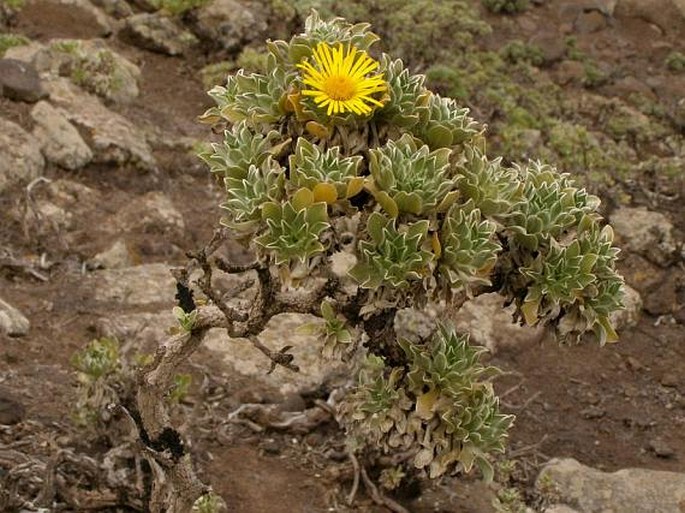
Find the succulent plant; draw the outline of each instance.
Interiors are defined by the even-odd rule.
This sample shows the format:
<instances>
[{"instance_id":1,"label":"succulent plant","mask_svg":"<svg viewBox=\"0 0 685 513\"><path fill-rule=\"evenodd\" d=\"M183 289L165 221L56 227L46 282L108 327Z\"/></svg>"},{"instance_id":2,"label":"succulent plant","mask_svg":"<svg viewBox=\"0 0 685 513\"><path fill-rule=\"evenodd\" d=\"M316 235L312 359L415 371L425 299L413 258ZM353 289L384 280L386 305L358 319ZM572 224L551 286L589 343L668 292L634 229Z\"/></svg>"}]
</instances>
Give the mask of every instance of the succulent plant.
<instances>
[{"instance_id":1,"label":"succulent plant","mask_svg":"<svg viewBox=\"0 0 685 513\"><path fill-rule=\"evenodd\" d=\"M468 345L468 337L457 335L451 327L440 324L432 339L424 344L416 344L402 339L398 341L408 360L407 369L394 367L386 377L382 370L385 365L382 359L371 357L361 371L358 385L345 401L342 412L352 434L366 438L371 437L382 451L415 449L414 467L427 470L432 478L442 475L459 463L468 471L475 462L488 477L493 473L487 458L488 452L503 451L507 431L513 421L513 417L499 413L498 401L488 380L497 370L480 364L480 356L486 350Z\"/></svg>"},{"instance_id":2,"label":"succulent plant","mask_svg":"<svg viewBox=\"0 0 685 513\"><path fill-rule=\"evenodd\" d=\"M457 199L456 180L451 175L449 159L450 151L447 147L431 152L428 147L408 134L404 134L398 141L388 141L385 146L378 149L370 149L369 166L371 176L367 182L367 187L390 216L397 217L399 213L410 213L418 216L445 211Z\"/></svg>"},{"instance_id":3,"label":"succulent plant","mask_svg":"<svg viewBox=\"0 0 685 513\"><path fill-rule=\"evenodd\" d=\"M553 239L549 252L536 258L530 266L521 269L521 273L530 280L521 310L527 323L534 324L540 321L558 320L562 339L568 338L572 334L578 336L587 330L594 329L601 343L616 341L617 337L608 319L610 313L622 307L622 280L615 270L614 265L618 250L612 246L613 233L610 227L601 228L591 216L585 215L578 226L577 237L564 247Z\"/></svg>"},{"instance_id":4,"label":"succulent plant","mask_svg":"<svg viewBox=\"0 0 685 513\"><path fill-rule=\"evenodd\" d=\"M495 240L497 225L491 221L484 219L480 211L472 206L474 202L470 201L463 205L453 205L448 212L443 222L438 240L439 254L438 268L448 291L461 287L468 288L470 284L483 285L490 285L489 275L497 260L497 254L501 248L500 244Z\"/></svg>"},{"instance_id":5,"label":"succulent plant","mask_svg":"<svg viewBox=\"0 0 685 513\"><path fill-rule=\"evenodd\" d=\"M387 76L389 99L379 113L379 117L386 121L388 127L393 128L397 131L410 129L419 123L422 111L426 111L431 93L424 88L425 76L411 74L400 59L392 60L386 54L383 58L382 66Z\"/></svg>"},{"instance_id":6,"label":"succulent plant","mask_svg":"<svg viewBox=\"0 0 685 513\"><path fill-rule=\"evenodd\" d=\"M228 212L228 216L222 223L245 235L249 235L258 229L262 219L262 206L267 202L279 201L283 196L285 176L282 168L274 161L269 156L260 166L250 165L245 177L225 177L225 185L227 193L227 199L222 205Z\"/></svg>"},{"instance_id":7,"label":"succulent plant","mask_svg":"<svg viewBox=\"0 0 685 513\"><path fill-rule=\"evenodd\" d=\"M231 130L225 130L223 143L211 143L211 150L200 154L201 158L208 164L211 172L223 175L226 178L235 178L242 179L247 177L250 166L260 167L267 158L274 155L278 147L274 143L281 137L277 131L271 130L264 135L258 133L256 134L249 128L246 122L242 121L234 125Z\"/></svg>"},{"instance_id":8,"label":"succulent plant","mask_svg":"<svg viewBox=\"0 0 685 513\"><path fill-rule=\"evenodd\" d=\"M348 355L353 346L355 335L347 320L341 315L336 313L331 303L325 300L321 305L321 312L324 322L320 331L320 335L323 340L322 355L327 358L340 355L343 356Z\"/></svg>"},{"instance_id":9,"label":"succulent plant","mask_svg":"<svg viewBox=\"0 0 685 513\"><path fill-rule=\"evenodd\" d=\"M412 129L413 133L427 143L432 149L453 147L464 143L472 139L482 131L476 122L468 116L469 109L458 106L454 99L442 97L432 92L428 99L426 109L422 110L422 118L419 124Z\"/></svg>"},{"instance_id":10,"label":"succulent plant","mask_svg":"<svg viewBox=\"0 0 685 513\"><path fill-rule=\"evenodd\" d=\"M255 243L272 255L277 266L295 262L302 266L308 263L310 258L317 254L321 253L326 249L320 240L321 233L329 227L326 204L322 202L314 202L314 193L304 188L299 190L286 203L266 202L262 205L262 216L266 224L266 229L264 233L255 239Z\"/></svg>"},{"instance_id":11,"label":"succulent plant","mask_svg":"<svg viewBox=\"0 0 685 513\"><path fill-rule=\"evenodd\" d=\"M376 444L382 444L387 438L388 433L394 430L401 433L406 432L407 426L407 417L413 404L399 383L402 378L402 370L398 368L393 369L387 374L384 358L373 355L368 355L359 371L355 389L347 396L341 408L341 413L344 418L349 421L348 432L353 436L360 437L359 444L364 445L369 441Z\"/></svg>"},{"instance_id":12,"label":"succulent plant","mask_svg":"<svg viewBox=\"0 0 685 513\"><path fill-rule=\"evenodd\" d=\"M459 167L458 187L464 198L472 200L475 206L486 216L500 216L510 211L514 203L522 197L522 184L516 170L503 168L501 159L489 160L476 146L465 149L464 161Z\"/></svg>"},{"instance_id":13,"label":"succulent plant","mask_svg":"<svg viewBox=\"0 0 685 513\"><path fill-rule=\"evenodd\" d=\"M526 167L519 167L518 171L523 178L522 196L503 221L514 234L514 240L529 250L535 250L552 237L559 237L571 227L577 225L582 216L594 213L599 205L599 199L572 185L566 175L556 173L550 166L533 161Z\"/></svg>"},{"instance_id":14,"label":"succulent plant","mask_svg":"<svg viewBox=\"0 0 685 513\"><path fill-rule=\"evenodd\" d=\"M506 297L528 323L550 326L564 339L594 329L602 343L615 337L608 314L621 307L622 280L615 270L616 253L609 229L601 227L597 200L553 168L536 162L509 166L486 156L483 130L457 102L426 90L423 76L410 74L402 62L382 53L376 61L370 47L378 39L365 24L352 25L339 18L324 22L315 13L306 20L304 32L287 41L269 41L265 74L238 73L210 92L218 105L205 114L204 121L229 124L223 140L203 156L212 171L225 179L227 223L248 243L285 293L299 286L317 293L316 305L304 309L324 319L314 326L325 355L347 358L366 350L357 384L340 405L340 419L358 451L410 451L415 468L434 477L477 465L487 478L492 474L487 453L501 450L513 417L501 413L490 381L494 370L479 363L483 350L469 345L467 337L442 324L431 335L399 341L393 329L397 309L422 307L427 300L448 301L482 292L486 287ZM396 485L408 467L385 474L390 487Z\"/></svg>"},{"instance_id":15,"label":"succulent plant","mask_svg":"<svg viewBox=\"0 0 685 513\"><path fill-rule=\"evenodd\" d=\"M216 86L207 93L217 102L217 107L208 110L201 119L205 122L214 123L223 118L232 123L245 120L251 127L256 128L276 122L285 114L285 99L289 82L293 80L296 75L294 70L287 70L276 66L274 59L269 59L269 72L265 75L256 73L246 74L243 70L239 70L235 75L229 75L226 86Z\"/></svg>"},{"instance_id":16,"label":"succulent plant","mask_svg":"<svg viewBox=\"0 0 685 513\"><path fill-rule=\"evenodd\" d=\"M301 136L297 141L295 151L289 158L290 180L296 187L306 187L313 191L316 200L331 204L340 199L348 199L359 193L363 189L364 178L359 176L359 168L362 160L362 156L342 157L338 147L330 148L324 151Z\"/></svg>"},{"instance_id":17,"label":"succulent plant","mask_svg":"<svg viewBox=\"0 0 685 513\"><path fill-rule=\"evenodd\" d=\"M349 275L356 280L362 288L376 289L382 286L387 286L397 289L401 289L408 286L409 282L423 279L430 273L429 264L433 257L432 253L421 248L427 240L428 220L423 220L397 228L394 219L386 217L378 212L374 212L369 217L366 225L369 239L360 242L359 253L360 261L349 271Z\"/></svg>"}]
</instances>

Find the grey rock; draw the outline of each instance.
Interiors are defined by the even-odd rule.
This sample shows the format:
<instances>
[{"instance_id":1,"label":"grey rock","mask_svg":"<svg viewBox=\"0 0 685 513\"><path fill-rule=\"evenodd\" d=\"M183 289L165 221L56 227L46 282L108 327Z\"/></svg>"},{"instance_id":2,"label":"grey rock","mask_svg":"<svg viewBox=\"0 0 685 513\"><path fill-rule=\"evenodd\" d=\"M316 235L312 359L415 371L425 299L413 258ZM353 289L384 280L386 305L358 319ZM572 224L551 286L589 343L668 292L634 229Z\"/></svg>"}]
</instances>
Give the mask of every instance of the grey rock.
<instances>
[{"instance_id":1,"label":"grey rock","mask_svg":"<svg viewBox=\"0 0 685 513\"><path fill-rule=\"evenodd\" d=\"M86 209L94 208L100 199L100 192L75 181L66 179L58 179L51 182L47 187L48 197L57 204L66 208L77 207L82 207Z\"/></svg>"},{"instance_id":2,"label":"grey rock","mask_svg":"<svg viewBox=\"0 0 685 513\"><path fill-rule=\"evenodd\" d=\"M33 212L35 219L41 225L41 234L45 229L49 229L56 233L62 233L71 229L73 226L74 217L72 213L66 209L47 200L38 200L33 207Z\"/></svg>"},{"instance_id":3,"label":"grey rock","mask_svg":"<svg viewBox=\"0 0 685 513\"><path fill-rule=\"evenodd\" d=\"M544 333L544 329L539 327L521 326L513 322L513 305L505 309L503 297L496 293L490 293L481 295L464 304L452 319L457 330L470 333L470 339L472 343L486 347L494 354L499 350L510 347L519 347L528 343L539 340Z\"/></svg>"},{"instance_id":4,"label":"grey rock","mask_svg":"<svg viewBox=\"0 0 685 513\"><path fill-rule=\"evenodd\" d=\"M43 153L47 160L67 169L73 170L81 168L90 162L93 157L93 153L81 136L78 131L60 111L45 101L41 101L35 105L30 114L37 125L33 132L41 147Z\"/></svg>"},{"instance_id":5,"label":"grey rock","mask_svg":"<svg viewBox=\"0 0 685 513\"><path fill-rule=\"evenodd\" d=\"M156 163L142 131L121 115L110 110L102 104L98 98L81 90L63 78L57 78L46 83L46 87L50 93L52 102L61 108L66 117L74 124L89 134L88 142L94 154L94 162L120 165L131 163L142 169L151 170L156 168Z\"/></svg>"},{"instance_id":6,"label":"grey rock","mask_svg":"<svg viewBox=\"0 0 685 513\"><path fill-rule=\"evenodd\" d=\"M536 485L539 491L553 489L553 500L577 509L579 513L619 512L624 513L681 513L685 498L685 474L643 469L623 469L613 473L606 473L583 465L572 459L553 459L543 468L538 477Z\"/></svg>"},{"instance_id":7,"label":"grey rock","mask_svg":"<svg viewBox=\"0 0 685 513\"><path fill-rule=\"evenodd\" d=\"M143 306L165 304L169 305L173 304L176 291L175 280L172 276L168 265L159 263L155 264L148 264L118 269L107 269L94 272L88 279L84 280L83 286L88 290L92 290L96 301L107 302L116 302L131 306Z\"/></svg>"},{"instance_id":8,"label":"grey rock","mask_svg":"<svg viewBox=\"0 0 685 513\"><path fill-rule=\"evenodd\" d=\"M607 27L607 19L605 15L596 10L582 12L577 18L574 23L574 27L576 31L583 34L587 34L597 32Z\"/></svg>"},{"instance_id":9,"label":"grey rock","mask_svg":"<svg viewBox=\"0 0 685 513\"><path fill-rule=\"evenodd\" d=\"M111 49L105 41L99 39L87 40L67 40L52 40L45 50L47 56L36 56L43 66L47 65L50 72L55 75L60 74L67 77L76 85L103 98L107 102L117 104L129 104L140 95L138 83L142 74L139 67L125 57Z\"/></svg>"},{"instance_id":10,"label":"grey rock","mask_svg":"<svg viewBox=\"0 0 685 513\"><path fill-rule=\"evenodd\" d=\"M129 267L134 264L131 252L125 241L120 239L118 240L106 250L95 255L92 259L94 263L106 269L113 269Z\"/></svg>"},{"instance_id":11,"label":"grey rock","mask_svg":"<svg viewBox=\"0 0 685 513\"><path fill-rule=\"evenodd\" d=\"M168 17L160 13L141 13L128 18L124 28L121 33L123 37L128 39L135 45L145 49L169 55L179 55L185 53L189 47L197 43L197 38L191 33L181 28Z\"/></svg>"},{"instance_id":12,"label":"grey rock","mask_svg":"<svg viewBox=\"0 0 685 513\"><path fill-rule=\"evenodd\" d=\"M677 374L673 373L665 373L660 380L661 385L666 387L675 388L681 384L681 380Z\"/></svg>"},{"instance_id":13,"label":"grey rock","mask_svg":"<svg viewBox=\"0 0 685 513\"><path fill-rule=\"evenodd\" d=\"M39 73L44 71L50 67L50 59L47 53L46 46L38 41L32 41L28 44L9 48L5 53L4 58L16 60L32 65Z\"/></svg>"},{"instance_id":14,"label":"grey rock","mask_svg":"<svg viewBox=\"0 0 685 513\"><path fill-rule=\"evenodd\" d=\"M536 46L542 51L544 65L550 65L559 61L560 61L565 57L567 49L564 39L559 33L543 33L533 36L529 43Z\"/></svg>"},{"instance_id":15,"label":"grey rock","mask_svg":"<svg viewBox=\"0 0 685 513\"><path fill-rule=\"evenodd\" d=\"M130 4L125 0L91 0L93 4L102 9L106 13L114 18L121 19L133 15L133 10Z\"/></svg>"},{"instance_id":16,"label":"grey rock","mask_svg":"<svg viewBox=\"0 0 685 513\"><path fill-rule=\"evenodd\" d=\"M154 351L160 343L168 337L168 328L178 324L170 308L163 311L154 313L134 313L102 318L97 321L95 327L97 333L101 336L114 337L143 350Z\"/></svg>"},{"instance_id":17,"label":"grey rock","mask_svg":"<svg viewBox=\"0 0 685 513\"><path fill-rule=\"evenodd\" d=\"M648 446L649 450L653 452L657 457L664 458L668 459L674 457L676 453L672 447L667 443L663 440L659 438L656 438L649 441Z\"/></svg>"},{"instance_id":18,"label":"grey rock","mask_svg":"<svg viewBox=\"0 0 685 513\"><path fill-rule=\"evenodd\" d=\"M557 82L562 85L566 85L572 83L579 83L585 78L585 68L582 62L572 60L564 60L559 65L556 71L555 76Z\"/></svg>"},{"instance_id":19,"label":"grey rock","mask_svg":"<svg viewBox=\"0 0 685 513\"><path fill-rule=\"evenodd\" d=\"M95 208L99 197L98 192L74 181L63 179L59 179L34 190L34 205L23 220L34 223L32 227L36 234L57 233L66 245L74 241L70 237L68 232L74 227L76 219L84 217L89 209Z\"/></svg>"},{"instance_id":20,"label":"grey rock","mask_svg":"<svg viewBox=\"0 0 685 513\"><path fill-rule=\"evenodd\" d=\"M89 0L52 0L61 5L66 9L72 9L76 8L87 12L91 17L94 23L94 27L97 31L97 35L101 37L106 37L112 34L112 25L106 14Z\"/></svg>"},{"instance_id":21,"label":"grey rock","mask_svg":"<svg viewBox=\"0 0 685 513\"><path fill-rule=\"evenodd\" d=\"M0 392L0 425L11 425L16 424L22 421L25 415L25 408L19 401Z\"/></svg>"},{"instance_id":22,"label":"grey rock","mask_svg":"<svg viewBox=\"0 0 685 513\"><path fill-rule=\"evenodd\" d=\"M5 301L0 298L0 334L3 334L11 336L22 336L28 333L30 326L29 320L17 309Z\"/></svg>"},{"instance_id":23,"label":"grey rock","mask_svg":"<svg viewBox=\"0 0 685 513\"><path fill-rule=\"evenodd\" d=\"M321 344L316 336L299 334L296 329L302 325L318 320L314 317L300 314L281 314L271 319L264 332L259 335L259 340L273 350L277 350L287 345L293 346L290 351L295 357L294 363L300 367L300 372L295 373L278 366L272 374L266 374L270 366L270 360L246 339L235 339L227 337L225 329L214 329L209 331L204 343L206 347L220 355L228 367L235 373L253 378L262 384L279 389L283 394L306 391L317 388L328 379L349 372L348 367L336 360L325 360L320 356Z\"/></svg>"},{"instance_id":24,"label":"grey rock","mask_svg":"<svg viewBox=\"0 0 685 513\"><path fill-rule=\"evenodd\" d=\"M137 231L163 233L171 237L178 237L183 234L185 227L182 214L176 208L168 197L163 193L154 191L137 198L124 207L115 217L113 225L122 231Z\"/></svg>"},{"instance_id":25,"label":"grey rock","mask_svg":"<svg viewBox=\"0 0 685 513\"><path fill-rule=\"evenodd\" d=\"M250 4L236 0L212 0L194 13L193 29L197 36L215 46L228 50L235 50L247 43L261 38L267 27L267 21L263 9L256 9Z\"/></svg>"},{"instance_id":26,"label":"grey rock","mask_svg":"<svg viewBox=\"0 0 685 513\"><path fill-rule=\"evenodd\" d=\"M627 18L635 18L644 20L657 26L667 32L681 32L685 21L685 0L618 0L615 5L614 14L618 19Z\"/></svg>"},{"instance_id":27,"label":"grey rock","mask_svg":"<svg viewBox=\"0 0 685 513\"><path fill-rule=\"evenodd\" d=\"M561 505L557 504L558 505L553 505L546 508L543 513L579 513L578 511L565 505Z\"/></svg>"},{"instance_id":28,"label":"grey rock","mask_svg":"<svg viewBox=\"0 0 685 513\"><path fill-rule=\"evenodd\" d=\"M639 292L627 285L624 286L624 297L623 301L625 309L612 312L609 316L611 322L614 327L619 330L636 326L640 318L642 310L643 302Z\"/></svg>"},{"instance_id":29,"label":"grey rock","mask_svg":"<svg viewBox=\"0 0 685 513\"><path fill-rule=\"evenodd\" d=\"M8 58L4 58L0 60L0 89L5 97L15 101L22 101L32 103L36 102L48 95L42 86L40 76L34 67L30 64L17 60Z\"/></svg>"},{"instance_id":30,"label":"grey rock","mask_svg":"<svg viewBox=\"0 0 685 513\"><path fill-rule=\"evenodd\" d=\"M397 334L402 337L413 341L417 341L429 337L435 330L438 319L444 311L444 305L428 304L424 309L416 309L410 308L399 310L396 315L394 328ZM349 269L353 264L346 267ZM337 275L341 277L342 273ZM350 255L350 253L345 254Z\"/></svg>"},{"instance_id":31,"label":"grey rock","mask_svg":"<svg viewBox=\"0 0 685 513\"><path fill-rule=\"evenodd\" d=\"M616 235L616 243L626 251L632 251L641 254L658 265L666 265L671 261L676 250L676 246L673 236L673 226L666 216L658 212L650 211L643 207L633 208L623 207L615 211L611 217L611 222Z\"/></svg>"},{"instance_id":32,"label":"grey rock","mask_svg":"<svg viewBox=\"0 0 685 513\"><path fill-rule=\"evenodd\" d=\"M652 315L666 315L671 314L678 310L679 306L678 294L679 284L679 280L675 273L667 273L665 277L658 283L658 287L646 293L644 304L644 309Z\"/></svg>"},{"instance_id":33,"label":"grey rock","mask_svg":"<svg viewBox=\"0 0 685 513\"><path fill-rule=\"evenodd\" d=\"M18 125L4 118L0 118L0 192L18 183L27 183L41 175L45 166L45 162L39 147L30 135Z\"/></svg>"}]
</instances>

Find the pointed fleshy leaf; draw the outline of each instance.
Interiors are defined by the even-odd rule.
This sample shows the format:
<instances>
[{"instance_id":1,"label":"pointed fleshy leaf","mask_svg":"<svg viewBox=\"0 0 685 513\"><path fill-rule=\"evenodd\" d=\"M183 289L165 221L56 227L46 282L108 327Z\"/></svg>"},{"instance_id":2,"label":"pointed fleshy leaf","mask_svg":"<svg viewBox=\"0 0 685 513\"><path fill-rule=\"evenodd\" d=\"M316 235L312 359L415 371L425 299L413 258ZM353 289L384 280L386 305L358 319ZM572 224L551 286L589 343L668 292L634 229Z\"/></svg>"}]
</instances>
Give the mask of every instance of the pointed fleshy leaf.
<instances>
[{"instance_id":1,"label":"pointed fleshy leaf","mask_svg":"<svg viewBox=\"0 0 685 513\"><path fill-rule=\"evenodd\" d=\"M297 211L301 210L313 204L314 202L314 194L310 189L306 188L301 188L293 194L291 201L292 207Z\"/></svg>"},{"instance_id":2,"label":"pointed fleshy leaf","mask_svg":"<svg viewBox=\"0 0 685 513\"><path fill-rule=\"evenodd\" d=\"M318 183L313 189L313 197L315 202L324 202L328 204L332 204L336 202L338 198L337 193L335 186L329 183Z\"/></svg>"}]
</instances>

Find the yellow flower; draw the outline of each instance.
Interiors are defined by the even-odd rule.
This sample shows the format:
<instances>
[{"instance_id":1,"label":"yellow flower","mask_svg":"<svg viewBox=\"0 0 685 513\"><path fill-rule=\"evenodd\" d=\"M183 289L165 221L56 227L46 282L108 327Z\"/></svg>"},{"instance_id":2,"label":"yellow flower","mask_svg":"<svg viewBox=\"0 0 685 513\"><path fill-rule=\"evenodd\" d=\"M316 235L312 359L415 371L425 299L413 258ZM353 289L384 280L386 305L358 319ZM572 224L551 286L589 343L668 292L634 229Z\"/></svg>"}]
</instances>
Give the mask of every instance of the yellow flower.
<instances>
[{"instance_id":1,"label":"yellow flower","mask_svg":"<svg viewBox=\"0 0 685 513\"><path fill-rule=\"evenodd\" d=\"M303 72L303 83L311 88L302 90L302 95L311 96L318 107L327 107L327 115L336 114L342 114L349 111L359 115L366 115L372 112L375 107L380 107L384 104L373 95L387 91L387 85L383 78L382 73L368 76L379 67L379 63L370 57L365 51L352 47L348 44L346 48L340 43L334 48L321 41L313 52L313 64L306 61L297 65Z\"/></svg>"}]
</instances>

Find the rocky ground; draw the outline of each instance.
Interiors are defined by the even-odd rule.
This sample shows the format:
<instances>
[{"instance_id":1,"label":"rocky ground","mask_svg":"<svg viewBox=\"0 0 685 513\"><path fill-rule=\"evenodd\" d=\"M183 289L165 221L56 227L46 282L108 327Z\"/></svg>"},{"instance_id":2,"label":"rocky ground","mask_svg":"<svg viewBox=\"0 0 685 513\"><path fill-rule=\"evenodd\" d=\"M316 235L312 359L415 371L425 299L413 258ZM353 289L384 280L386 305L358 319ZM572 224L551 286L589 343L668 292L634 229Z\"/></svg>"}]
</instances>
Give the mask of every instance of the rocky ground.
<instances>
[{"instance_id":1,"label":"rocky ground","mask_svg":"<svg viewBox=\"0 0 685 513\"><path fill-rule=\"evenodd\" d=\"M115 417L108 432L78 424L74 411L80 392L72 358L94 338L116 337L129 367L162 339L173 320L174 281L168 270L209 239L218 219L221 191L195 154L212 136L195 118L211 105L204 91L233 69L263 67L262 41L296 32L310 6L372 23L384 38L384 50L401 55L414 69L425 72L432 88L460 99L489 127L490 152L511 161L537 157L560 166L601 196L623 251L620 267L630 287L628 310L621 315L621 343L601 349L592 343L562 348L538 331L512 326L496 297L483 297L465 307L454 321L492 351L492 363L506 371L496 384L505 410L518 415L507 453L499 460L497 482L486 486L475 477L456 476L433 483L405 483L394 498L413 512L685 512L685 252L685 144L685 4L679 0L534 0L519 14L492 13L475 0L445 2L244 0L0 0L0 453L0 511L142 511L141 483L117 486L112 469L136 469L132 437ZM293 316L275 318L264 340L288 340L303 371L297 376L280 369L267 376L268 363L249 344L214 333L185 371L194 379L177 409L200 472L234 512L384 511L360 490L353 506L346 505L353 472L335 423L319 405L344 378L346 369L320 363L315 342L303 335L290 335L307 319ZM236 245L233 258L248 257Z\"/></svg>"}]
</instances>

